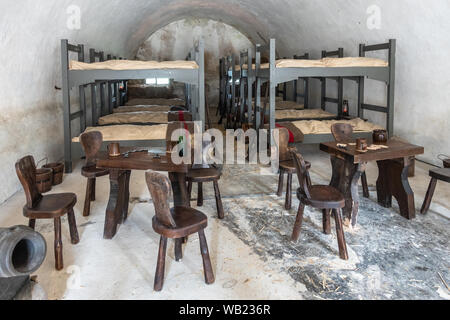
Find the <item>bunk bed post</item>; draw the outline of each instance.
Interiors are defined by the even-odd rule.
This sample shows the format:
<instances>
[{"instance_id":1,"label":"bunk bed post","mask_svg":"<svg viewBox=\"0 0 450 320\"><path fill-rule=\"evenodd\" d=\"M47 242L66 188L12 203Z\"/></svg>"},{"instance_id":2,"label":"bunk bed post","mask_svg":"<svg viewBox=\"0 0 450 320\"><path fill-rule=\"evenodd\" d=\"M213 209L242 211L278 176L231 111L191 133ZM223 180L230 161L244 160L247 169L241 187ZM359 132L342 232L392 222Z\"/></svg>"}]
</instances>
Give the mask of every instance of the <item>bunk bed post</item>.
<instances>
[{"instance_id":1,"label":"bunk bed post","mask_svg":"<svg viewBox=\"0 0 450 320\"><path fill-rule=\"evenodd\" d=\"M261 79L258 75L261 65L261 45L257 44L256 47L256 54L255 59L256 64L255 68L256 72L256 96L255 107L256 105L255 112L255 120L254 118L255 124L255 128L257 131L260 129L261 117Z\"/></svg>"},{"instance_id":2,"label":"bunk bed post","mask_svg":"<svg viewBox=\"0 0 450 320\"><path fill-rule=\"evenodd\" d=\"M337 81L338 81L338 116L341 117L343 116L343 111L344 91L344 81L343 77L339 77ZM338 56L339 58L343 58L344 56L344 50L343 48L339 48L338 51Z\"/></svg>"},{"instance_id":3,"label":"bunk bed post","mask_svg":"<svg viewBox=\"0 0 450 320\"><path fill-rule=\"evenodd\" d=\"M244 53L241 52L240 57L240 62L239 60L240 66L240 84L239 82L240 88L240 100L239 98L240 104L240 118L239 120L241 125L243 124L245 120L245 116L244 112L245 108L245 94L244 89L245 91L244 75L244 67L243 69L244 63Z\"/></svg>"},{"instance_id":4,"label":"bunk bed post","mask_svg":"<svg viewBox=\"0 0 450 320\"><path fill-rule=\"evenodd\" d=\"M199 98L199 102L198 100L199 106L200 119L202 122L202 132L204 132L205 131L206 121L205 102L206 104L205 85L205 67L204 44L204 40L200 38L198 46L198 53L199 75L199 82L198 86Z\"/></svg>"},{"instance_id":5,"label":"bunk bed post","mask_svg":"<svg viewBox=\"0 0 450 320\"><path fill-rule=\"evenodd\" d=\"M235 75L235 68L236 64L235 57L234 53L232 53L231 58L231 80L232 78L231 84L232 104L231 102L232 112L233 117L236 113L236 85L235 80L236 82Z\"/></svg>"},{"instance_id":6,"label":"bunk bed post","mask_svg":"<svg viewBox=\"0 0 450 320\"><path fill-rule=\"evenodd\" d=\"M327 79L323 77L320 79L321 83L321 106L322 110L326 110L326 83ZM325 58L327 54L327 52L326 51L322 51L322 58Z\"/></svg>"},{"instance_id":7,"label":"bunk bed post","mask_svg":"<svg viewBox=\"0 0 450 320\"><path fill-rule=\"evenodd\" d=\"M71 122L70 99L69 74L68 75L69 64L68 40L63 39L61 42L61 50L62 72L62 83L63 105L64 131L64 147L65 169L66 173L71 173L72 171L71 139Z\"/></svg>"},{"instance_id":8,"label":"bunk bed post","mask_svg":"<svg viewBox=\"0 0 450 320\"><path fill-rule=\"evenodd\" d=\"M364 100L365 82L365 77L364 76L360 77L359 76L358 85L358 117L363 119L364 115L364 109L363 107L365 99ZM365 44L360 44L359 47L359 56L361 57L365 57Z\"/></svg>"},{"instance_id":9,"label":"bunk bed post","mask_svg":"<svg viewBox=\"0 0 450 320\"><path fill-rule=\"evenodd\" d=\"M394 137L394 115L395 93L395 85L396 73L395 75L396 67L396 39L389 39L389 75L388 94L387 109L388 107L387 118L387 129L390 137Z\"/></svg>"},{"instance_id":10,"label":"bunk bed post","mask_svg":"<svg viewBox=\"0 0 450 320\"><path fill-rule=\"evenodd\" d=\"M85 87L86 86L83 85L79 86L80 109L81 114L80 115L80 128L81 132L84 132L86 128L86 114L87 116L86 109L86 102ZM78 53L78 61L81 62L85 62L85 60L84 45L80 44L78 46L80 51Z\"/></svg>"},{"instance_id":11,"label":"bunk bed post","mask_svg":"<svg viewBox=\"0 0 450 320\"><path fill-rule=\"evenodd\" d=\"M248 124L251 125L254 116L253 111L253 76L254 78L253 71L253 59L252 50L250 47L247 52L247 62L248 68L247 75L247 97L248 119Z\"/></svg>"},{"instance_id":12,"label":"bunk bed post","mask_svg":"<svg viewBox=\"0 0 450 320\"><path fill-rule=\"evenodd\" d=\"M97 107L98 109L97 101L97 85L95 82L91 84L91 126L95 126L97 123ZM89 59L90 63L94 63L95 62L96 54L95 49L90 49L89 52L90 57Z\"/></svg>"},{"instance_id":13,"label":"bunk bed post","mask_svg":"<svg viewBox=\"0 0 450 320\"><path fill-rule=\"evenodd\" d=\"M218 112L222 117L223 103L223 83L224 79L223 74L223 58L220 58L219 61L219 95Z\"/></svg>"},{"instance_id":14,"label":"bunk bed post","mask_svg":"<svg viewBox=\"0 0 450 320\"><path fill-rule=\"evenodd\" d=\"M270 107L269 111L270 127L270 141L271 141L270 145L272 148L275 144L273 133L275 129L275 124L276 118L275 114L276 110L276 84L274 80L275 79L276 57L276 40L271 38L270 43L270 83L269 81L270 89Z\"/></svg>"},{"instance_id":15,"label":"bunk bed post","mask_svg":"<svg viewBox=\"0 0 450 320\"><path fill-rule=\"evenodd\" d=\"M310 84L310 78L304 78L304 107L305 109L309 109L309 102ZM305 59L308 60L309 60L309 53L306 53L305 55Z\"/></svg>"},{"instance_id":16,"label":"bunk bed post","mask_svg":"<svg viewBox=\"0 0 450 320\"><path fill-rule=\"evenodd\" d=\"M101 111L100 115L102 116L106 115L105 108L106 108L105 93L105 87L106 83L105 82L101 82L100 85L100 93L101 107ZM100 62L103 62L104 60L104 53L102 50L99 54L99 58Z\"/></svg>"}]
</instances>

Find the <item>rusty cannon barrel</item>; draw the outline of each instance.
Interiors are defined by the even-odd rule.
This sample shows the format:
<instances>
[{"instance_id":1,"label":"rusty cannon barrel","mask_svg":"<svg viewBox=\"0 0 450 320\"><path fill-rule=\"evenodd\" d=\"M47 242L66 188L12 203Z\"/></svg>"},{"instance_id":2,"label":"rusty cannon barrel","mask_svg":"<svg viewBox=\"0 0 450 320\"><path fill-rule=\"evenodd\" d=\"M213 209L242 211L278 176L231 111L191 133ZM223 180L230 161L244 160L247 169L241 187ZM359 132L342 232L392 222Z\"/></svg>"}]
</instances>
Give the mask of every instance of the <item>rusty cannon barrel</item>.
<instances>
[{"instance_id":1,"label":"rusty cannon barrel","mask_svg":"<svg viewBox=\"0 0 450 320\"><path fill-rule=\"evenodd\" d=\"M0 228L0 278L7 278L27 276L38 270L44 261L47 249L45 240L42 235L30 228L25 226L17 226L10 228Z\"/></svg>"}]
</instances>

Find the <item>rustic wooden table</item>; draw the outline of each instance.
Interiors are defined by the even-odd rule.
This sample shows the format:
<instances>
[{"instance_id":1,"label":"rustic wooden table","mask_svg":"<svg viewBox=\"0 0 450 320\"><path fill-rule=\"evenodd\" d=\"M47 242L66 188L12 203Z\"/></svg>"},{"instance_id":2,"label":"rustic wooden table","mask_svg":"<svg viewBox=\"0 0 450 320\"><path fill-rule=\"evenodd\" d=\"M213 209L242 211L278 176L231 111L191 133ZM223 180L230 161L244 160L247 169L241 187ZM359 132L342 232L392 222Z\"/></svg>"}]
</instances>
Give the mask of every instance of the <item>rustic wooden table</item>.
<instances>
[{"instance_id":1,"label":"rustic wooden table","mask_svg":"<svg viewBox=\"0 0 450 320\"><path fill-rule=\"evenodd\" d=\"M417 155L424 154L424 148L422 147L394 140L390 140L386 145L388 148L374 151L360 152L356 151L356 146L348 145L346 149L338 148L338 142L333 142L323 143L319 146L321 150L330 154L331 158L333 173L330 185L336 188L344 194L346 201L346 206L344 209L344 215L348 226L350 222L354 227L357 223L359 204L358 181L366 168L366 164L371 161L377 161L379 172L377 183L378 202L385 207L392 207L392 196L394 196L398 202L401 215L407 219L411 219L415 218L414 194L409 184L408 177L408 171L412 160Z\"/></svg>"},{"instance_id":2,"label":"rustic wooden table","mask_svg":"<svg viewBox=\"0 0 450 320\"><path fill-rule=\"evenodd\" d=\"M111 239L116 235L118 226L127 220L128 215L129 195L129 183L132 170L147 170L164 171L169 172L169 177L171 181L175 206L190 206L187 190L186 181L186 176L188 169L188 164L177 165L172 162L170 153L165 153L159 156L155 153L151 153L147 151L130 153L126 156L125 152L139 149L137 148L122 148L122 155L117 157L111 157L105 152L100 152L96 158L96 164L98 168L110 169L110 193L108 205L106 211L104 234L104 239Z\"/></svg>"}]
</instances>

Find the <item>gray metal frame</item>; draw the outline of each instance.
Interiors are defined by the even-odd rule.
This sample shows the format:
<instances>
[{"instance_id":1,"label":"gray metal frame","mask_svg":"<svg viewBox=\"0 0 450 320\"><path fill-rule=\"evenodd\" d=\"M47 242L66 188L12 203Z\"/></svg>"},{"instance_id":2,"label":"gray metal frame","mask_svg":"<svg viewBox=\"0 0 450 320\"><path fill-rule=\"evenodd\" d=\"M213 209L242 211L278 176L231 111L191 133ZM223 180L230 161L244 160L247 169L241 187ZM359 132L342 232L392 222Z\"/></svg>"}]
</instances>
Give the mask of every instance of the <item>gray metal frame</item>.
<instances>
[{"instance_id":1,"label":"gray metal frame","mask_svg":"<svg viewBox=\"0 0 450 320\"><path fill-rule=\"evenodd\" d=\"M293 101L298 102L298 98L302 98L303 100L304 108L309 110L310 106L309 100L310 88L310 78L298 78L300 79L294 80L293 87ZM295 54L293 58L299 60L307 60L311 59L309 53L304 53L306 54L300 56L296 55ZM298 80L302 80L303 80L304 84L304 93L302 94L298 92Z\"/></svg>"},{"instance_id":2,"label":"gray metal frame","mask_svg":"<svg viewBox=\"0 0 450 320\"><path fill-rule=\"evenodd\" d=\"M63 109L64 119L64 142L65 164L66 172L71 174L73 157L72 148L72 121L76 119L80 118L80 133L84 131L86 127L86 104L84 90L85 86L91 86L92 92L91 97L92 101L91 105L93 118L92 117L93 126L98 119L97 114L97 87L100 87L101 115L105 115L113 112L113 93L115 90L116 105L119 104L117 83L133 79L160 78L164 77L188 84L192 87L192 98L191 111L195 120L202 121L204 131L206 118L205 113L205 78L204 43L201 39L191 52L190 55L199 65L199 69L189 70L182 69L164 70L124 70L120 71L108 70L69 70L69 56L70 52L74 52L78 53L78 60L84 62L84 45L73 45L69 44L68 40L62 39L61 44L62 78ZM77 87L80 91L80 111L72 114L70 98L71 89ZM96 52L93 48L90 52L90 61L93 62L97 58L103 60L104 56L103 52ZM150 143L152 142L139 140L134 143ZM105 82L108 88L104 88ZM112 88L113 83L116 90Z\"/></svg>"},{"instance_id":3,"label":"gray metal frame","mask_svg":"<svg viewBox=\"0 0 450 320\"><path fill-rule=\"evenodd\" d=\"M299 78L339 78L358 79L359 91L358 116L362 117L364 110L369 110L387 113L387 127L390 137L394 132L394 119L395 65L396 41L391 39L388 43L368 46L364 45L360 45L360 56L364 57L366 52L381 50L389 50L389 66L385 67L367 67L311 68L276 68L276 43L275 39L271 39L269 48L270 52L270 69L261 69L261 53L265 48L259 45L256 46L256 71L257 93L257 108L261 109L260 95L261 89L261 85L266 82L270 82L270 107L269 111L270 121L270 131L275 129L275 105L276 88L278 84L293 81ZM364 79L367 78L385 82L388 88L387 108L379 106L364 104ZM271 134L272 145L275 145Z\"/></svg>"}]
</instances>

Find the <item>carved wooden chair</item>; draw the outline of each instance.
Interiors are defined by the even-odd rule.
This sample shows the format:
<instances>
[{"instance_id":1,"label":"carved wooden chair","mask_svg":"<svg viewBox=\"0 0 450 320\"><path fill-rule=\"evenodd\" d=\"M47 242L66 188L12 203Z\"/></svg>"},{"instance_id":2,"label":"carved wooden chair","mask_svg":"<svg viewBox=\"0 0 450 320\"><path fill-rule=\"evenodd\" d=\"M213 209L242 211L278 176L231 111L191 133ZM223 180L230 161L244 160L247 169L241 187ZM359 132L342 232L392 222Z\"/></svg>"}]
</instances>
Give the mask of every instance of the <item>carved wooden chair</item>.
<instances>
[{"instance_id":1,"label":"carved wooden chair","mask_svg":"<svg viewBox=\"0 0 450 320\"><path fill-rule=\"evenodd\" d=\"M353 133L353 128L350 124L344 123L337 123L332 125L331 130L336 142L341 143L350 143L354 142L355 139L352 137ZM369 198L370 196L369 192L367 179L366 172L363 172L361 178L363 193L365 198Z\"/></svg>"},{"instance_id":2,"label":"carved wooden chair","mask_svg":"<svg viewBox=\"0 0 450 320\"><path fill-rule=\"evenodd\" d=\"M191 199L193 184L197 182L198 186L197 206L202 208L204 199L203 196L203 183L213 183L217 210L219 219L224 219L224 211L218 182L221 178L222 174L221 168L210 166L201 166L199 169L194 166L188 171L187 178L189 199ZM170 142L172 134L175 130L183 128L189 131L192 136L194 132L194 126L192 122L174 122L169 124L167 132L166 140ZM168 147L168 151L171 151L176 143L167 143ZM207 145L203 150L203 152L211 146ZM191 150L193 153L193 149L191 146ZM194 159L193 155L191 159Z\"/></svg>"},{"instance_id":3,"label":"carved wooden chair","mask_svg":"<svg viewBox=\"0 0 450 320\"><path fill-rule=\"evenodd\" d=\"M198 210L186 207L177 207L170 209L169 202L169 198L172 189L170 181L166 176L150 170L146 172L146 180L153 202L155 209L155 216L153 219L153 228L155 232L161 235L154 285L154 291L162 291L164 280L165 262L167 243L167 239L182 239L197 232L199 236L201 252L203 260L205 282L210 285L215 281L204 231L208 224L207 216Z\"/></svg>"},{"instance_id":4,"label":"carved wooden chair","mask_svg":"<svg viewBox=\"0 0 450 320\"><path fill-rule=\"evenodd\" d=\"M285 128L280 128L279 137L279 155L280 159L279 166L279 172L280 170L277 196L281 197L283 192L284 176L286 174L288 175L287 182L286 192L285 209L289 211L292 207L292 185L293 175L296 174L296 167L293 160L292 155L289 149L289 131ZM311 163L305 161L306 164L309 170L311 167ZM308 183L311 184L310 179L308 174Z\"/></svg>"},{"instance_id":5,"label":"carved wooden chair","mask_svg":"<svg viewBox=\"0 0 450 320\"><path fill-rule=\"evenodd\" d=\"M303 158L293 147L291 150L297 170L298 179L300 183L300 187L297 192L297 196L300 201L299 209L292 236L292 241L297 242L300 236L303 219L304 209L306 205L323 211L323 226L325 234L331 234L331 213L333 213L335 220L339 251L340 258L344 260L348 260L348 254L343 227L342 216L342 210L345 206L345 198L338 190L330 186L310 185L308 181L309 171Z\"/></svg>"},{"instance_id":6,"label":"carved wooden chair","mask_svg":"<svg viewBox=\"0 0 450 320\"><path fill-rule=\"evenodd\" d=\"M86 217L90 215L90 202L95 201L96 195L96 179L103 176L109 175L109 169L101 169L97 168L94 159L95 155L99 152L103 142L103 138L102 133L97 131L82 134L80 138L80 142L86 156L86 162L85 166L81 170L82 175L88 179L87 181L86 194L84 206L83 215Z\"/></svg>"},{"instance_id":7,"label":"carved wooden chair","mask_svg":"<svg viewBox=\"0 0 450 320\"><path fill-rule=\"evenodd\" d=\"M44 196L39 193L36 184L36 166L33 156L27 156L17 162L15 166L16 172L25 192L27 202L23 209L24 216L29 219L29 224L30 228L35 229L37 219L54 219L55 238L54 242L55 266L56 270L62 270L64 266L63 259L63 249L61 233L61 217L67 213L70 230L71 242L74 245L79 243L79 237L77 229L75 215L73 209L77 201L76 195L72 193L53 194Z\"/></svg>"}]
</instances>

